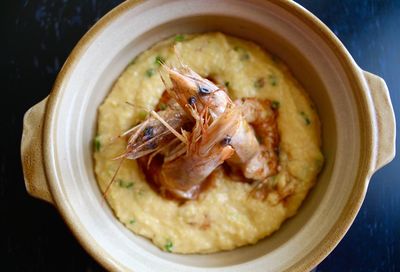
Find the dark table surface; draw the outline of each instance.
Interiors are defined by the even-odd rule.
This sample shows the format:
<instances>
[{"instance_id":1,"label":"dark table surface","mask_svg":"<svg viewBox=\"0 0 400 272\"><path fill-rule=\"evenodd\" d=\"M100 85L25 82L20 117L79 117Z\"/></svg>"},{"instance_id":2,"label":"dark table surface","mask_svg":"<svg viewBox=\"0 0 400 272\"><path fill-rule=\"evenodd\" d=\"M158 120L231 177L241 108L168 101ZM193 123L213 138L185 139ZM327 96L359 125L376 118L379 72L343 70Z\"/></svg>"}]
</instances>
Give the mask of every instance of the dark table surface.
<instances>
[{"instance_id":1,"label":"dark table surface","mask_svg":"<svg viewBox=\"0 0 400 272\"><path fill-rule=\"evenodd\" d=\"M121 2L114 0L34 0L3 0L0 5L2 42L1 75L5 96L0 100L1 106L0 198L1 224L3 231L1 237L2 254L0 255L2 271L104 271L101 267L85 252L70 232L53 206L30 197L25 191L19 153L23 113L33 105L48 95L56 76L71 50L87 30L103 15ZM314 13L335 32L361 67L386 79L397 116L400 108L400 0L367 1L353 0L330 1L302 0L298 2ZM365 201L358 216L346 236L334 251L318 267L316 271L400 271L400 182L399 177L400 159L396 158L393 162L374 175L371 181Z\"/></svg>"}]
</instances>

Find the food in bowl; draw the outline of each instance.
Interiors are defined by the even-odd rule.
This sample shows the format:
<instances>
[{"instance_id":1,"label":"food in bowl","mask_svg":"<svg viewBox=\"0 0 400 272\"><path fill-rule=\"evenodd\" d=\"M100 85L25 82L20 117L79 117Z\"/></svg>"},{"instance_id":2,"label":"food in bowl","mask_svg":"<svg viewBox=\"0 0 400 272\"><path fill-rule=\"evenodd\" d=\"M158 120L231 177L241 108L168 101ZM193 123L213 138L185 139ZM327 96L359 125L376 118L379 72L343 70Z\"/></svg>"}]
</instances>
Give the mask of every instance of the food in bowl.
<instances>
[{"instance_id":1,"label":"food in bowl","mask_svg":"<svg viewBox=\"0 0 400 272\"><path fill-rule=\"evenodd\" d=\"M194 35L178 35L158 43L135 58L122 74L99 109L97 134L94 146L95 171L99 185L117 218L135 233L151 239L155 245L166 251L177 253L207 253L233 249L248 244L253 244L277 230L286 219L294 215L314 183L323 163L323 156L321 152L320 127L318 115L311 101L302 87L291 74L285 64L253 43L220 33L207 33ZM205 148L206 155L215 155L217 164L207 162L207 171L200 171L192 161L188 161L189 151L174 153L177 157L159 158L146 152L155 150L159 147L146 141L146 148L134 153L128 143L140 134L142 138L153 138L154 126L148 127L149 122L162 121L171 109L177 114L172 117L174 127L162 130L173 136L161 142L166 146L171 143L179 147L190 139L199 148L204 146L204 138L211 137L212 146ZM221 110L209 110L198 118L194 118L201 110L197 104L211 91L216 91L230 103ZM257 124L246 119L245 114L264 116L268 133L262 136ZM179 92L193 87L189 79L199 82L199 95L179 97ZM167 167L161 183L157 178L158 169L173 163L173 167ZM257 155L247 160L243 159L254 145ZM237 130L246 136L235 142ZM255 163L253 159L258 156L265 156ZM211 133L217 126L220 133ZM221 106L221 100L216 99L217 106ZM201 136L193 137L196 130ZM165 88L171 90L166 96ZM209 86L202 91L203 84ZM181 66L185 69L170 68ZM158 75L160 69L162 77Z\"/></svg>"}]
</instances>

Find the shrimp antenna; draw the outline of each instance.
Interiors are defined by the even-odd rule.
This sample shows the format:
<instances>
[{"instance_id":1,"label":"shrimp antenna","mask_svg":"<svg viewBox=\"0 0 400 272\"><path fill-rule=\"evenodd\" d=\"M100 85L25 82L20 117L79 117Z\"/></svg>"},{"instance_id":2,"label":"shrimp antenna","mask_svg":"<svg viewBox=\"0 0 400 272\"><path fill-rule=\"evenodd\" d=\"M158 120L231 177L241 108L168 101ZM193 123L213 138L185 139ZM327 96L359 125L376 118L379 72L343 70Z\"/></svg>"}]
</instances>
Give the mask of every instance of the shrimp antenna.
<instances>
[{"instance_id":1,"label":"shrimp antenna","mask_svg":"<svg viewBox=\"0 0 400 272\"><path fill-rule=\"evenodd\" d=\"M118 173L121 167L123 162L125 159L125 157L123 157L120 161L118 166L111 180L107 186L103 194L103 196L104 200L107 196L107 194L109 190L110 189L112 184L113 184Z\"/></svg>"},{"instance_id":2,"label":"shrimp antenna","mask_svg":"<svg viewBox=\"0 0 400 272\"><path fill-rule=\"evenodd\" d=\"M166 88L168 89L167 86L166 82L161 72L159 74L161 80ZM168 67L166 64L162 63L160 67L161 70L161 68L165 70L169 68Z\"/></svg>"},{"instance_id":3,"label":"shrimp antenna","mask_svg":"<svg viewBox=\"0 0 400 272\"><path fill-rule=\"evenodd\" d=\"M181 56L177 48L177 47L176 43L173 47L174 52L176 56L181 67L186 67L183 63L181 57Z\"/></svg>"},{"instance_id":4,"label":"shrimp antenna","mask_svg":"<svg viewBox=\"0 0 400 272\"><path fill-rule=\"evenodd\" d=\"M167 92L172 96L174 96L170 89L171 89L171 84L170 87L168 85L163 75L161 74L163 73L159 73L160 75L161 80L163 83L165 87ZM161 67L165 70L171 69L165 64L161 64Z\"/></svg>"},{"instance_id":5,"label":"shrimp antenna","mask_svg":"<svg viewBox=\"0 0 400 272\"><path fill-rule=\"evenodd\" d=\"M146 111L150 111L149 109L144 106L139 105L126 101L125 102L126 104L132 107L135 107L146 110Z\"/></svg>"},{"instance_id":6,"label":"shrimp antenna","mask_svg":"<svg viewBox=\"0 0 400 272\"><path fill-rule=\"evenodd\" d=\"M140 127L138 126L134 126L136 127L131 127L133 128L129 129L121 134L113 138L120 138L125 136L129 134L134 132L135 131Z\"/></svg>"},{"instance_id":7,"label":"shrimp antenna","mask_svg":"<svg viewBox=\"0 0 400 272\"><path fill-rule=\"evenodd\" d=\"M145 121L135 126L130 129L129 129L118 136L120 138L125 136L136 131L136 132L137 133L133 134L137 136L133 136L127 141L130 142L131 142L135 140L140 132L143 130L143 126L148 123L148 120L145 120ZM148 110L147 110L148 112L150 111ZM127 103L129 103L128 101Z\"/></svg>"}]
</instances>

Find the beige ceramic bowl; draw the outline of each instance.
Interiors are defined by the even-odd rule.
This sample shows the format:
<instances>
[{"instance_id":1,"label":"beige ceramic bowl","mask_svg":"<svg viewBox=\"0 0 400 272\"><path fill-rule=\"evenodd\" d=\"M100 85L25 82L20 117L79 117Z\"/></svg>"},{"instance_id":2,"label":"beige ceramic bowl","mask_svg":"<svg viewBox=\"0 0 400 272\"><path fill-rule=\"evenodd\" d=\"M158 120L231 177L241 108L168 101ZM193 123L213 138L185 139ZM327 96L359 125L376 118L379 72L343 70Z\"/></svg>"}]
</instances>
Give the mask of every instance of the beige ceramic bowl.
<instances>
[{"instance_id":1,"label":"beige ceramic bowl","mask_svg":"<svg viewBox=\"0 0 400 272\"><path fill-rule=\"evenodd\" d=\"M395 156L395 120L389 95L385 82L380 78L360 69L341 43L328 28L309 12L293 2L269 1L159 0L147 1L126 1L100 20L82 39L73 51L62 69L48 98L33 107L25 114L22 153L25 181L28 192L55 205L83 246L105 267L114 271L238 271L304 271L312 269L335 247L352 223L363 201L371 175ZM326 163L318 182L295 217L286 222L278 232L254 245L240 248L232 251L206 255L179 255L162 252L146 239L135 235L118 222L102 198L93 173L91 142L95 132L97 108L105 97L116 79L133 57L158 41L177 33L207 32L220 31L254 41L280 57L287 63L309 93L316 104L322 121L323 151L326 158Z\"/></svg>"}]
</instances>

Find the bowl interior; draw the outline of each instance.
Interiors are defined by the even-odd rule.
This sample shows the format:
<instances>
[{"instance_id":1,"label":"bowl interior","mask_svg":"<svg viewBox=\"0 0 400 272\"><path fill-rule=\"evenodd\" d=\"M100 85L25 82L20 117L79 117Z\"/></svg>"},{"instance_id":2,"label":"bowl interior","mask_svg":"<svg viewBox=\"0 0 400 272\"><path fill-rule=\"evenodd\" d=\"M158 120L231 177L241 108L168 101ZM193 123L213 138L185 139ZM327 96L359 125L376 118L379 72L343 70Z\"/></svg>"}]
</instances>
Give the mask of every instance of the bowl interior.
<instances>
[{"instance_id":1,"label":"bowl interior","mask_svg":"<svg viewBox=\"0 0 400 272\"><path fill-rule=\"evenodd\" d=\"M271 271L282 271L299 262L322 242L342 212L353 187L359 158L360 136L354 96L351 91L351 84L343 66L333 48L329 47L309 23L300 19L285 7L293 4L278 4L273 1L168 1L154 0L134 5L128 2L109 23L101 22L103 29L97 32L75 57L74 65L61 86L51 138L53 142L53 162L58 174L53 188L57 188L59 201L64 203L69 219L81 235L82 239L110 264L120 270L130 268L136 271L169 271L173 268L179 271L205 271L212 267L219 271L225 271L228 266L234 271L265 271L265 266ZM135 56L157 42L177 33L195 33L217 31L254 41L286 62L295 76L305 88L316 105L322 124L323 151L326 161L317 183L299 210L297 215L284 223L278 232L254 245L244 247L231 251L205 255L182 255L163 253L146 239L133 234L117 221L109 207L105 204L94 177L91 144L96 128L97 109L107 95L118 76Z\"/></svg>"}]
</instances>

